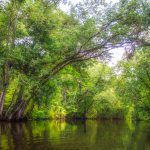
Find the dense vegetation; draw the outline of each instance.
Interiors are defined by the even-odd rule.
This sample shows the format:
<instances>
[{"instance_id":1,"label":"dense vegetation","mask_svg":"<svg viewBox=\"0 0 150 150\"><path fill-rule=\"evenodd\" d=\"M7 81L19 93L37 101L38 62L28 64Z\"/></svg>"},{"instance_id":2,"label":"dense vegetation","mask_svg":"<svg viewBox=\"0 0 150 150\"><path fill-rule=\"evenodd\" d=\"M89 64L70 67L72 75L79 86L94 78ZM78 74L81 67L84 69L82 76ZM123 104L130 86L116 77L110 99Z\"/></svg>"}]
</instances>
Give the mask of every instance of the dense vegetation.
<instances>
[{"instance_id":1,"label":"dense vegetation","mask_svg":"<svg viewBox=\"0 0 150 150\"><path fill-rule=\"evenodd\" d=\"M114 5L100 6L97 1L88 1L79 5L71 7L71 11L68 13L63 12L59 7L60 1L48 0L10 0L0 2L0 116L1 120L19 120L25 118L32 118L36 119L45 118L106 118L133 119L150 119L150 50L150 39L149 35L150 15L150 3L145 0L122 0ZM119 47L129 48L124 55L124 59L113 68L108 66L106 62L111 57L110 50Z\"/></svg>"}]
</instances>

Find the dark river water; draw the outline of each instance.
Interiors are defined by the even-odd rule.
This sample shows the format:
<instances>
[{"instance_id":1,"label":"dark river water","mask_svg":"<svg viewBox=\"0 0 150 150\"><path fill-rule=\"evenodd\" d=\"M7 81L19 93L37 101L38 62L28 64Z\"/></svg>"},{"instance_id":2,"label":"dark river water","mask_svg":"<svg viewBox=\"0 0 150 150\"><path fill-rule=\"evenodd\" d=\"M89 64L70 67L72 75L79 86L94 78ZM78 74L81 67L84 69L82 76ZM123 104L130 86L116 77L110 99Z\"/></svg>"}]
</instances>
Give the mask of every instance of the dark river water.
<instances>
[{"instance_id":1,"label":"dark river water","mask_svg":"<svg viewBox=\"0 0 150 150\"><path fill-rule=\"evenodd\" d=\"M62 121L37 121L22 123L0 123L0 150L150 150L150 124L145 122L137 122L135 123L119 121L91 121L81 122L83 121L69 122Z\"/></svg>"}]
</instances>

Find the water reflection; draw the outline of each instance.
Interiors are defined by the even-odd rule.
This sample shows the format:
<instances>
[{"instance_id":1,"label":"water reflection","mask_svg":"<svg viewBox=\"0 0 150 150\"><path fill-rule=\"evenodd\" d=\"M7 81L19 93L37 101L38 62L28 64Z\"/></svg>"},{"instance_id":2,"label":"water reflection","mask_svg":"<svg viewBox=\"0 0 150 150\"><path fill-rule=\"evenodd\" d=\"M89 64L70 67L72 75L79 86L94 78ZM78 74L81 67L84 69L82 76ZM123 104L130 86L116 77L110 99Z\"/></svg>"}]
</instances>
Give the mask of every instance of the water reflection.
<instances>
[{"instance_id":1,"label":"water reflection","mask_svg":"<svg viewBox=\"0 0 150 150\"><path fill-rule=\"evenodd\" d=\"M0 149L3 150L150 150L150 127L149 123L140 122L136 123L128 123L121 121L88 121L84 122L80 121L73 122L57 121L42 121L38 122L34 121L35 122L17 123L0 123Z\"/></svg>"}]
</instances>

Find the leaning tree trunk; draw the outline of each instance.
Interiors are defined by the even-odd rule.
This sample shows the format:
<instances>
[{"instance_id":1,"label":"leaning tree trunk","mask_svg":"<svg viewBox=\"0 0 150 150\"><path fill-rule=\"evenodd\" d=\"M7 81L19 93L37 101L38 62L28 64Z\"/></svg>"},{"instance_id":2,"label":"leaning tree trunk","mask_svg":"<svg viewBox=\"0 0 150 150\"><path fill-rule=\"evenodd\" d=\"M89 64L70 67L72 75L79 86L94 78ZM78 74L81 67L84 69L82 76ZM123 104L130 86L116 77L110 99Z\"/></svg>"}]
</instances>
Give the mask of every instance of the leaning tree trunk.
<instances>
[{"instance_id":1,"label":"leaning tree trunk","mask_svg":"<svg viewBox=\"0 0 150 150\"><path fill-rule=\"evenodd\" d=\"M16 104L14 109L12 113L9 115L8 120L21 120L23 117L24 112L25 108L25 103L23 99L21 99L19 103L18 101L17 104Z\"/></svg>"},{"instance_id":2,"label":"leaning tree trunk","mask_svg":"<svg viewBox=\"0 0 150 150\"><path fill-rule=\"evenodd\" d=\"M31 103L31 101L33 98L35 94L34 93L35 88L34 90L33 90L31 95L29 96L31 97L26 98L28 97L25 97L24 93L24 89L23 85L21 85L19 91L16 102L13 106L11 113L9 113L9 116L8 114L7 119L12 121L14 120L18 120L16 121L27 119L28 115L29 114L30 114L34 107L34 103L31 104L30 101ZM30 105L31 108L27 111L27 108L29 105L30 102Z\"/></svg>"},{"instance_id":3,"label":"leaning tree trunk","mask_svg":"<svg viewBox=\"0 0 150 150\"><path fill-rule=\"evenodd\" d=\"M12 116L12 120L19 120L23 119L23 116L25 103L22 99L22 102L20 104L16 109L13 115Z\"/></svg>"},{"instance_id":4,"label":"leaning tree trunk","mask_svg":"<svg viewBox=\"0 0 150 150\"><path fill-rule=\"evenodd\" d=\"M21 84L17 98L16 103L11 106L12 108L11 107L11 112L7 113L6 116L8 120L20 120L20 119L22 116L22 111L24 107L24 103L23 96L24 90L22 85ZM15 92L14 94L16 94Z\"/></svg>"},{"instance_id":5,"label":"leaning tree trunk","mask_svg":"<svg viewBox=\"0 0 150 150\"><path fill-rule=\"evenodd\" d=\"M3 83L3 87L0 98L0 119L3 119L3 110L5 98L6 93L9 81L8 68L8 64L5 64L3 67L3 72L2 77Z\"/></svg>"},{"instance_id":6,"label":"leaning tree trunk","mask_svg":"<svg viewBox=\"0 0 150 150\"><path fill-rule=\"evenodd\" d=\"M5 86L1 94L0 99L0 119L4 118L3 117L3 111L4 103L6 92L6 86Z\"/></svg>"},{"instance_id":7,"label":"leaning tree trunk","mask_svg":"<svg viewBox=\"0 0 150 150\"><path fill-rule=\"evenodd\" d=\"M7 110L4 115L5 115L5 118L8 118L10 115L12 111L15 104L16 97L17 95L18 87L17 87L13 94L10 105L8 106Z\"/></svg>"}]
</instances>

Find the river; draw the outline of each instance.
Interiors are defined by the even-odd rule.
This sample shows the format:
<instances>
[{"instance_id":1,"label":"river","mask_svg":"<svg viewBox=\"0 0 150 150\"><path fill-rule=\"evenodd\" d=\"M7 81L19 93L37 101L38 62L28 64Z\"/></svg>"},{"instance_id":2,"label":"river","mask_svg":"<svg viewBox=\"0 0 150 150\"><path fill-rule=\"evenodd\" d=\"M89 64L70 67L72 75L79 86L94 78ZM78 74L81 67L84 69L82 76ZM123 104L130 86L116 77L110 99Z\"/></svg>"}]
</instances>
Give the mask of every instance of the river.
<instances>
[{"instance_id":1,"label":"river","mask_svg":"<svg viewBox=\"0 0 150 150\"><path fill-rule=\"evenodd\" d=\"M150 124L145 122L137 122L131 123L133 122L115 121L95 121L91 120L87 121L75 121L67 122L59 120L54 120L52 121L34 121L30 122L12 123L0 123L0 150L150 150Z\"/></svg>"}]
</instances>

